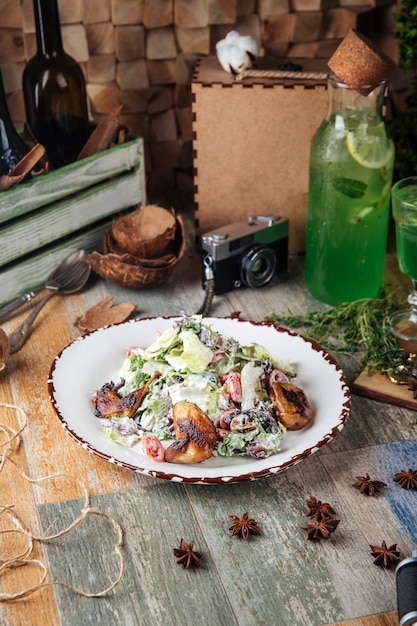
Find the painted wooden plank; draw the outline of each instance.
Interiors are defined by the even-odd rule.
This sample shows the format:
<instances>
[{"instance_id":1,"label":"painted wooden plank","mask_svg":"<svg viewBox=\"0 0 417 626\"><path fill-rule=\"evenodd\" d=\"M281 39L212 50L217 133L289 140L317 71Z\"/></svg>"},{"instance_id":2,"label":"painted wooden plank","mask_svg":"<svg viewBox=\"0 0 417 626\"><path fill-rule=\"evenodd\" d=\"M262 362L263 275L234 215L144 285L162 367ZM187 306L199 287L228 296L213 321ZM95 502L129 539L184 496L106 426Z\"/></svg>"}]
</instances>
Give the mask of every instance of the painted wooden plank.
<instances>
[{"instance_id":1,"label":"painted wooden plank","mask_svg":"<svg viewBox=\"0 0 417 626\"><path fill-rule=\"evenodd\" d=\"M393 479L394 474L403 469L416 468L417 450L417 440L391 443L359 450L354 450L328 455L321 455L321 460L328 473L336 483L340 496L343 500L345 515L351 518L356 524L356 553L355 566L358 570L366 563L368 567L372 560L370 545L381 545L384 539L388 545L397 544L401 559L409 557L417 544L417 492L403 489ZM395 576L394 569L385 570L376 566L372 563L369 574L373 576L374 584L366 584L368 596L368 610L363 606L358 606L357 600L353 601L352 610L346 610L344 614L345 619L385 611L395 611L396 607ZM362 494L352 486L358 476L362 476L368 472L371 479L384 481L387 486L374 498ZM391 583L391 590L387 589L385 600L375 608L373 601L375 597L374 585L381 584L384 588L388 579ZM339 570L339 563L332 561L331 566L335 572Z\"/></svg>"},{"instance_id":2,"label":"painted wooden plank","mask_svg":"<svg viewBox=\"0 0 417 626\"><path fill-rule=\"evenodd\" d=\"M214 557L232 606L242 626L252 624L310 626L393 609L395 600L395 586L392 577L373 565L369 552L368 540L363 536L361 529L362 520L357 516L353 517L340 490L340 483L344 481L343 476L335 472L336 460L332 463L333 455L329 455L328 465L332 467L332 473L320 463L325 456L318 453L280 475L248 484L226 485L219 488L186 486L188 495ZM307 522L305 498L311 495L334 506L340 525L328 541L308 542L301 527ZM246 511L257 519L262 535L246 542L230 536L228 514L241 514Z\"/></svg>"},{"instance_id":3,"label":"painted wooden plank","mask_svg":"<svg viewBox=\"0 0 417 626\"><path fill-rule=\"evenodd\" d=\"M83 230L81 234L61 240L57 243L35 252L0 269L1 290L0 295L0 305L5 304L20 294L27 293L44 284L50 274L71 251L82 249L89 251L101 248L102 232L112 224L110 219Z\"/></svg>"},{"instance_id":4,"label":"painted wooden plank","mask_svg":"<svg viewBox=\"0 0 417 626\"><path fill-rule=\"evenodd\" d=\"M78 230L99 220L112 215L123 209L140 204L143 198L143 190L141 178L135 172L122 175L112 180L100 183L93 187L53 204L49 204L35 213L31 219L13 221L3 225L0 235L0 265L4 265L40 248L71 234Z\"/></svg>"},{"instance_id":5,"label":"painted wooden plank","mask_svg":"<svg viewBox=\"0 0 417 626\"><path fill-rule=\"evenodd\" d=\"M229 604L214 562L197 521L190 507L182 485L158 482L152 479L141 487L127 491L97 496L92 499L92 507L114 517L122 526L124 533L123 553L126 560L126 571L121 583L108 597L93 599L75 598L71 592L57 588L55 592L62 622L67 626L99 623L104 625L121 624L132 626L179 626L212 625L233 626L238 623ZM112 552L115 534L109 524L91 516L71 534L47 547L48 559L53 580L64 580L87 590L98 590L117 577L117 560ZM54 528L58 524L67 524L79 514L83 502L75 501L51 504L39 508L43 528ZM181 538L195 541L195 549L202 553L203 567L187 570L177 563L173 551L179 544Z\"/></svg>"},{"instance_id":6,"label":"painted wooden plank","mask_svg":"<svg viewBox=\"0 0 417 626\"><path fill-rule=\"evenodd\" d=\"M414 440L417 435L417 425L415 421L415 412L406 408L394 406L383 402L375 403L370 399L352 394L351 412L344 429L330 444L323 449L323 454L356 448L362 448L391 441L406 440Z\"/></svg>"},{"instance_id":7,"label":"painted wooden plank","mask_svg":"<svg viewBox=\"0 0 417 626\"><path fill-rule=\"evenodd\" d=\"M337 622L337 624L328 624L323 626L398 626L398 617L397 612L391 612L389 613L381 614L373 616L365 617L341 622Z\"/></svg>"},{"instance_id":8,"label":"painted wooden plank","mask_svg":"<svg viewBox=\"0 0 417 626\"><path fill-rule=\"evenodd\" d=\"M135 138L130 141L77 162L71 164L22 184L0 194L0 223L4 222L34 211L38 208L73 194L108 178L126 172L138 169L142 190L145 190L144 156L143 138Z\"/></svg>"},{"instance_id":9,"label":"painted wooden plank","mask_svg":"<svg viewBox=\"0 0 417 626\"><path fill-rule=\"evenodd\" d=\"M376 540L390 529L391 536L385 538L388 543L398 543L403 557L410 556L412 551L417 546L417 492L413 490L406 490L393 480L393 476L399 471L411 468L416 469L417 461L417 439L407 441L403 441L374 446L367 450L362 449L321 456L322 463L338 482L344 486L343 496L352 516L360 523L364 534L368 534L370 539ZM378 496L373 498L364 496L351 486L357 475L364 475L367 471L373 479L384 481L387 485ZM343 476L343 483L339 480Z\"/></svg>"},{"instance_id":10,"label":"painted wooden plank","mask_svg":"<svg viewBox=\"0 0 417 626\"><path fill-rule=\"evenodd\" d=\"M27 528L31 528L39 533L40 528L33 490L30 484L20 476L17 469L10 461L6 461L0 475L1 507L13 506L12 511L19 516ZM46 588L42 593L22 601L8 603L0 602L0 623L9 626L19 626L23 624L35 624L38 619L43 623L53 626L58 625L58 618L52 589ZM7 570L2 570L1 581L1 594L12 594L21 592L35 585L39 579L39 571L36 567L24 566ZM28 546L27 541L20 535L14 533L3 536L1 543L1 556L2 564L8 559L12 559L23 553ZM0 422L3 427L8 427L16 431L23 426L24 422L21 415L13 410L0 405ZM15 401L11 387L4 371L0 375L0 402L6 404L13 404ZM26 450L24 444L19 447L15 445L11 458L13 462L25 472L31 474L27 464ZM15 525L3 510L0 519L0 530L16 529ZM45 556L42 546L35 542L33 550L29 558L38 559L44 562ZM2 460L5 450L4 444L8 438L6 433L2 428L1 442L2 442L1 452Z\"/></svg>"}]
</instances>

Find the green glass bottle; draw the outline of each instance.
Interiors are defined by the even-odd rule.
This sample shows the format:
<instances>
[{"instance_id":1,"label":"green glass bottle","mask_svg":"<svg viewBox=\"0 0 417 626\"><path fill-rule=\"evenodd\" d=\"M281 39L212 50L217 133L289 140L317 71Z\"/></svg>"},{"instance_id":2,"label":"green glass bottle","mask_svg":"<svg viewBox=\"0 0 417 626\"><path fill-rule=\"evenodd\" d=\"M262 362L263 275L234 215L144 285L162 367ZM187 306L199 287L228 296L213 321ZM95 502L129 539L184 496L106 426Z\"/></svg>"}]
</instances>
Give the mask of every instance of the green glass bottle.
<instances>
[{"instance_id":1,"label":"green glass bottle","mask_svg":"<svg viewBox=\"0 0 417 626\"><path fill-rule=\"evenodd\" d=\"M23 73L23 92L28 126L39 143L45 147L47 155L53 167L57 168L75 161L88 137L88 112L85 82L81 68L77 62L65 52L63 48L57 0L33 0L36 30L37 52L28 62Z\"/></svg>"},{"instance_id":2,"label":"green glass bottle","mask_svg":"<svg viewBox=\"0 0 417 626\"><path fill-rule=\"evenodd\" d=\"M17 132L11 120L8 108L4 87L1 71L0 72L0 175L5 175L9 173L29 151L23 140Z\"/></svg>"},{"instance_id":3,"label":"green glass bottle","mask_svg":"<svg viewBox=\"0 0 417 626\"><path fill-rule=\"evenodd\" d=\"M386 82L382 81L364 95L331 75L328 80L329 111L327 116L315 135L311 144L310 159L306 256L306 286L316 299L332 305L377 296L383 282L390 207L390 197L395 151L394 144L387 131L382 115L382 111Z\"/></svg>"}]
</instances>

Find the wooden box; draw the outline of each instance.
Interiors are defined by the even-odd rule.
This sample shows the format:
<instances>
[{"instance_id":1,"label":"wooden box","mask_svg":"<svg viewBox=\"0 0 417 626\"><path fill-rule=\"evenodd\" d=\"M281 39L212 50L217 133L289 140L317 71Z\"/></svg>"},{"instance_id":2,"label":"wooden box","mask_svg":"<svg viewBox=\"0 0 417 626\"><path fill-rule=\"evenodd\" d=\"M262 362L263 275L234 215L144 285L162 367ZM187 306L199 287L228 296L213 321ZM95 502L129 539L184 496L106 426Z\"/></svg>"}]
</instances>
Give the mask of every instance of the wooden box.
<instances>
[{"instance_id":1,"label":"wooden box","mask_svg":"<svg viewBox=\"0 0 417 626\"><path fill-rule=\"evenodd\" d=\"M310 145L314 134L327 112L327 82L325 76L327 67L325 61L316 59L290 59L295 63L301 64L305 72L322 73L320 79L245 78L241 82L223 70L214 56L201 59L197 64L192 82L193 110L194 192L196 208L196 228L199 235L214 228L244 219L251 214L273 213L290 218L289 251L295 253L304 251L307 207L309 157ZM258 70L278 69L281 60L259 60Z\"/></svg>"},{"instance_id":2,"label":"wooden box","mask_svg":"<svg viewBox=\"0 0 417 626\"><path fill-rule=\"evenodd\" d=\"M44 283L50 273L69 252L76 249L94 250L101 247L101 235L117 213L146 203L144 149L142 138L134 138L127 142L18 185L9 190L0 193L0 306L20 294L31 290Z\"/></svg>"}]
</instances>

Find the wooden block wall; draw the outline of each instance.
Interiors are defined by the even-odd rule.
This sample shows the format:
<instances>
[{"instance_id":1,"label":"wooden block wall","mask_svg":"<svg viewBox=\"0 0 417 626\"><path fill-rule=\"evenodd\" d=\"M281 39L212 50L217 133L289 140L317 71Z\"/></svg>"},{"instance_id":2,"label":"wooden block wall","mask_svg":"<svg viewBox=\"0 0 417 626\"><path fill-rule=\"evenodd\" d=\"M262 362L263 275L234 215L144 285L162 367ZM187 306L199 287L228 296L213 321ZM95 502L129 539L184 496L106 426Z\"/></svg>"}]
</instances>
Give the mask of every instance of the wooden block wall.
<instances>
[{"instance_id":1,"label":"wooden block wall","mask_svg":"<svg viewBox=\"0 0 417 626\"><path fill-rule=\"evenodd\" d=\"M382 45L391 56L397 54L393 13L397 0L58 0L65 50L81 64L86 78L91 118L98 121L122 102L124 106L122 120L134 134L145 137L149 197L157 196L173 190L192 189L191 82L194 64L198 57L215 52L215 43L233 29L252 36L257 40L265 54L282 57L313 57L328 58L349 29L356 28ZM25 117L21 84L21 77L26 60L34 54L36 47L32 0L4 0L0 5L0 62L13 121L18 128L22 127Z\"/></svg>"}]
</instances>

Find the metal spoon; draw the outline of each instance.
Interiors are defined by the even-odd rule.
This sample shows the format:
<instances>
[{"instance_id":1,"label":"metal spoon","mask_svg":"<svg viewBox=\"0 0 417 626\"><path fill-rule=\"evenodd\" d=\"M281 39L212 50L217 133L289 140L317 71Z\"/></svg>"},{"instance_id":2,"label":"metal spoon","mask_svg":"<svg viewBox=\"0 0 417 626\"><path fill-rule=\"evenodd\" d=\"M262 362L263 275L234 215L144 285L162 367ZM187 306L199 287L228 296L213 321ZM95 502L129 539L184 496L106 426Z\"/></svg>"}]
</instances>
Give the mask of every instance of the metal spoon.
<instances>
[{"instance_id":1,"label":"metal spoon","mask_svg":"<svg viewBox=\"0 0 417 626\"><path fill-rule=\"evenodd\" d=\"M55 291L65 287L65 283L67 275L71 271L73 264L81 260L85 260L87 256L87 252L83 250L79 250L73 252L66 257L50 275L44 285L30 292L17 297L17 298L5 306L0 308L0 321L6 317L11 313L16 310L24 304L31 301L35 296L45 289Z\"/></svg>"},{"instance_id":2,"label":"metal spoon","mask_svg":"<svg viewBox=\"0 0 417 626\"><path fill-rule=\"evenodd\" d=\"M67 295L72 294L80 290L86 283L92 270L85 259L80 259L74 263L61 275L60 282L60 286L46 296L37 304L29 315L25 319L8 337L10 350L10 354L17 352L24 345L30 334L31 328L35 320L42 309L53 296L59 293Z\"/></svg>"}]
</instances>

